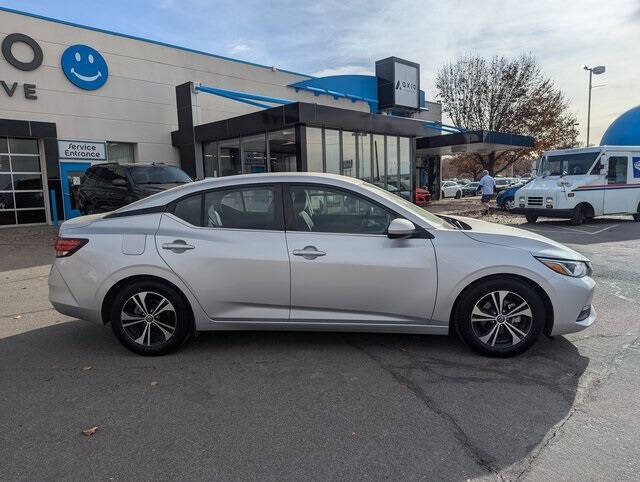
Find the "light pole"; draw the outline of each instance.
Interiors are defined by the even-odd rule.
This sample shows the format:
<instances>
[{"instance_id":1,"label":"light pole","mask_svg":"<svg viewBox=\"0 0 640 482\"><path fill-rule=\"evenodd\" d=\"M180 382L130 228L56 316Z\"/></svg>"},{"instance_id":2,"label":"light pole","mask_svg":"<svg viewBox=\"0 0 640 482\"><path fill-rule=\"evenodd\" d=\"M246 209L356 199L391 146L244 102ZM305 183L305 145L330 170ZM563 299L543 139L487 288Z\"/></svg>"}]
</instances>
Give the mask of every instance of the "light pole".
<instances>
[{"instance_id":1,"label":"light pole","mask_svg":"<svg viewBox=\"0 0 640 482\"><path fill-rule=\"evenodd\" d=\"M589 80L588 103L588 111L587 126L586 147L589 147L590 121L591 100L592 82L592 74L599 75L605 72L605 66L598 66L590 68L584 64L582 69L589 71Z\"/></svg>"}]
</instances>

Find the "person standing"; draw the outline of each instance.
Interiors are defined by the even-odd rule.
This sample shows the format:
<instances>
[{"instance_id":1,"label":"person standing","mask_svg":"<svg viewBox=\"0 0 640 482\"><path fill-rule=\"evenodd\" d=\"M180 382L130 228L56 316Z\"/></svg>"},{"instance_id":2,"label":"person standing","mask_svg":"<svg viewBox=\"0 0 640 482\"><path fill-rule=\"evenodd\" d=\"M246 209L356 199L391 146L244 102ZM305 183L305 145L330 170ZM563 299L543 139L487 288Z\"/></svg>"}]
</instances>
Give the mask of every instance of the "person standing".
<instances>
[{"instance_id":1,"label":"person standing","mask_svg":"<svg viewBox=\"0 0 640 482\"><path fill-rule=\"evenodd\" d=\"M495 181L493 177L489 175L489 171L485 170L482 172L482 176L479 182L481 189L482 196L481 200L482 206L486 209L485 214L489 214L490 210L489 202L491 198L495 191Z\"/></svg>"}]
</instances>

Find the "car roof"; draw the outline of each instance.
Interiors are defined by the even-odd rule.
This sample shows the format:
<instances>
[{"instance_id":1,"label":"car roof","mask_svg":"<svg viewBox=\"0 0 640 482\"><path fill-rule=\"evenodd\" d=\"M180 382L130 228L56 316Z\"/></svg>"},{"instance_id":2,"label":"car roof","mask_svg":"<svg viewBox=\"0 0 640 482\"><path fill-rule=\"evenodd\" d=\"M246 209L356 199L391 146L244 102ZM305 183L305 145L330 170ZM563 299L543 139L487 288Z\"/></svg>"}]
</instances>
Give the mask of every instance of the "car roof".
<instances>
[{"instance_id":1,"label":"car roof","mask_svg":"<svg viewBox=\"0 0 640 482\"><path fill-rule=\"evenodd\" d=\"M354 187L361 186L365 181L350 177L332 174L304 172L298 173L284 172L280 173L245 174L213 178L207 178L172 188L153 195L123 207L116 211L121 212L150 208L165 205L183 196L211 189L255 184L270 183L294 182L328 184L338 187Z\"/></svg>"}]
</instances>

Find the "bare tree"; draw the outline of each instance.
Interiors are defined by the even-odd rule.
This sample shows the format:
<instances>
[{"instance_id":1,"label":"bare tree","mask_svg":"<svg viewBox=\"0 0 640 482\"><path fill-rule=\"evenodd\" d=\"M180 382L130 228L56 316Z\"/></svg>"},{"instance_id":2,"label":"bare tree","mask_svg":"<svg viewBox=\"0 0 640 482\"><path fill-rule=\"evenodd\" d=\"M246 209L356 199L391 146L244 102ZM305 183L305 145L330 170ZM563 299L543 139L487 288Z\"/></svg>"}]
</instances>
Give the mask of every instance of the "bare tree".
<instances>
[{"instance_id":1,"label":"bare tree","mask_svg":"<svg viewBox=\"0 0 640 482\"><path fill-rule=\"evenodd\" d=\"M556 88L552 80L544 76L533 55L523 55L514 59L496 56L489 60L476 56L466 56L444 65L437 74L436 81L437 94L442 103L442 109L457 127L476 130L481 129L533 136L536 141L534 149L502 152L498 154L491 152L487 155L473 154L478 165L494 174L500 173L519 160L525 157L539 156L542 151L554 148L573 147L577 145L577 121L574 115L568 112L568 103L562 91Z\"/></svg>"}]
</instances>

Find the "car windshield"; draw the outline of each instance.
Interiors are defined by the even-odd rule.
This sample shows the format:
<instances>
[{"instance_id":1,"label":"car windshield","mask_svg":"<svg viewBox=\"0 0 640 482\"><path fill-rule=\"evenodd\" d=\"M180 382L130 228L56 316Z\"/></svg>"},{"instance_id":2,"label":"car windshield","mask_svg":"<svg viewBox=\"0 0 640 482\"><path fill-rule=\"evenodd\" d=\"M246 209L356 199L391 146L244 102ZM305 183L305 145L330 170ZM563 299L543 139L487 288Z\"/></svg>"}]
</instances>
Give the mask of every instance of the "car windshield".
<instances>
[{"instance_id":1,"label":"car windshield","mask_svg":"<svg viewBox=\"0 0 640 482\"><path fill-rule=\"evenodd\" d=\"M450 225L437 216L397 195L387 191L382 188L370 183L364 182L362 186L400 206L428 222L430 224L435 227L446 227L450 228Z\"/></svg>"},{"instance_id":2,"label":"car windshield","mask_svg":"<svg viewBox=\"0 0 640 482\"><path fill-rule=\"evenodd\" d=\"M503 186L509 184L509 180L505 179L496 179L495 182L496 185Z\"/></svg>"},{"instance_id":3,"label":"car windshield","mask_svg":"<svg viewBox=\"0 0 640 482\"><path fill-rule=\"evenodd\" d=\"M188 175L178 168L173 166L166 166L150 165L148 166L135 166L130 169L131 176L135 184L163 184L186 183L192 182L192 179Z\"/></svg>"},{"instance_id":4,"label":"car windshield","mask_svg":"<svg viewBox=\"0 0 640 482\"><path fill-rule=\"evenodd\" d=\"M479 183L477 182L473 182L468 184L465 186L468 188L472 187L471 188L479 186Z\"/></svg>"},{"instance_id":5,"label":"car windshield","mask_svg":"<svg viewBox=\"0 0 640 482\"><path fill-rule=\"evenodd\" d=\"M582 175L587 174L600 152L588 152L565 154L549 155L544 157L540 166L539 175L546 176Z\"/></svg>"}]
</instances>

